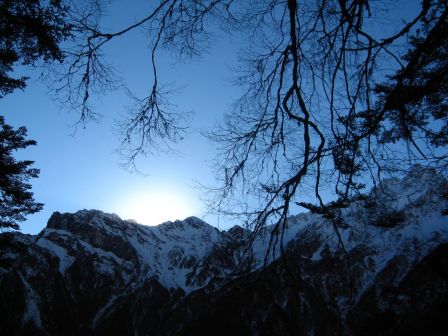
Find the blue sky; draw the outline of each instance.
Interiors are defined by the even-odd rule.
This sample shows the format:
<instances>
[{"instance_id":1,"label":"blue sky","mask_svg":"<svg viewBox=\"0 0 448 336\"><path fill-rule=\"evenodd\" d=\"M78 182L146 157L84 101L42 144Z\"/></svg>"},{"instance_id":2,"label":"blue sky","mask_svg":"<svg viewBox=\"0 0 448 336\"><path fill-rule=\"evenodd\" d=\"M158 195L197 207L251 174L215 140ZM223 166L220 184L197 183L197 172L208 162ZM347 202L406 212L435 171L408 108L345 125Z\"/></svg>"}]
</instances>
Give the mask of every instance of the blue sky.
<instances>
[{"instance_id":1,"label":"blue sky","mask_svg":"<svg viewBox=\"0 0 448 336\"><path fill-rule=\"evenodd\" d=\"M34 160L41 171L40 177L32 182L36 200L45 204L43 212L29 216L28 221L22 224L22 232L37 233L44 227L52 212L72 212L82 209L96 209L117 214L124 219L135 219L144 224L158 224L166 220L182 219L190 215L195 215L224 230L234 224L223 218L205 216L205 209L200 199L203 195L196 182L208 185L213 184L211 164L215 154L213 145L200 135L201 130L208 129L221 120L224 114L239 95L239 89L230 82L232 74L229 68L235 68L239 46L244 46L244 41L224 34L217 34L214 39L213 48L191 62L180 62L168 52L158 52L159 82L181 87L183 91L173 99L181 111L194 111L189 132L181 144L176 147L180 155L161 154L138 159L138 169L145 174L130 173L119 166L120 158L116 151L120 146L117 125L126 112L125 107L131 101L122 89L96 98L95 111L104 117L98 122L90 122L83 128L77 128L75 136L73 126L80 116L66 107L58 105L52 98L48 88L39 78L37 70L17 69L32 78L23 92L16 92L0 100L0 112L5 115L6 122L16 127L24 125L28 128L30 138L37 141L39 145L18 153L18 158ZM129 89L138 97L146 96L152 84L149 42L139 29L112 41L105 49L107 61L113 65ZM128 1L113 1L107 10L103 26L113 32L121 29L141 18L147 13L147 0L138 0L129 5ZM415 1L401 1L395 10L404 16L415 15ZM384 34L384 26L377 33Z\"/></svg>"},{"instance_id":2,"label":"blue sky","mask_svg":"<svg viewBox=\"0 0 448 336\"><path fill-rule=\"evenodd\" d=\"M165 220L172 220L190 215L204 217L205 210L200 200L202 192L197 189L196 181L207 184L214 183L210 167L214 154L213 145L200 135L200 130L211 127L219 120L238 94L238 90L229 82L231 73L227 67L235 65L236 49L232 41L217 38L213 50L190 63L180 63L168 53L159 53L159 74L161 83L172 83L184 89L174 100L181 111L194 111L189 133L177 148L181 155L162 154L140 159L138 167L144 174L131 173L120 166L120 158L116 151L119 146L116 124L125 112L125 106L131 102L124 92L119 90L101 97L95 104L96 110L104 117L98 122L89 122L85 128L78 128L73 136L73 126L79 115L57 104L52 98L47 86L39 80L37 71L19 69L32 77L24 91L18 91L0 100L0 107L7 123L16 126L27 126L29 137L37 141L38 145L18 153L17 158L36 160L35 167L41 170L40 177L32 181L36 200L45 204L44 210L34 215L21 225L23 233L37 233L43 228L52 212L72 212L82 209L97 209L107 212L113 212L126 219L133 218L145 224L157 224ZM149 44L140 30L111 42L106 50L108 61L114 66L129 88L138 96L146 95L152 82L149 59L150 53ZM144 1L133 2L132 7L123 1L116 1L110 7L104 26L115 30L135 21L144 11ZM211 216L203 218L211 223L226 228L226 222ZM173 203L170 210L165 204L169 202Z\"/></svg>"}]
</instances>

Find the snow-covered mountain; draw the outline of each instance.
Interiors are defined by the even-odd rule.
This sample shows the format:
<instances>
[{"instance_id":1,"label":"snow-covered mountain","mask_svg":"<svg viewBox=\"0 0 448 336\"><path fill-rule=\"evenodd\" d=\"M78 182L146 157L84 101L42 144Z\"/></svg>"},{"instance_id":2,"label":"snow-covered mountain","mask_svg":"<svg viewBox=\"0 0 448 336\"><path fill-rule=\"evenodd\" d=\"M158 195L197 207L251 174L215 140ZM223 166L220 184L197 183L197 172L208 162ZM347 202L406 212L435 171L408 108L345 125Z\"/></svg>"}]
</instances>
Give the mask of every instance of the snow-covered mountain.
<instances>
[{"instance_id":1,"label":"snow-covered mountain","mask_svg":"<svg viewBox=\"0 0 448 336\"><path fill-rule=\"evenodd\" d=\"M144 226L95 210L83 210L73 214L54 213L43 231L35 236L18 233L4 233L0 235L0 335L184 335L210 333L221 335L297 335L318 334L329 335L352 334L358 335L418 334L423 330L442 330L448 310L448 181L434 171L416 167L402 179L386 180L365 198L341 210L337 233L329 221L317 214L305 213L290 217L283 241L286 252L281 258L278 246L265 264L271 229L256 238L249 250L247 243L250 231L237 226L227 231L221 231L194 217L153 227Z\"/></svg>"}]
</instances>

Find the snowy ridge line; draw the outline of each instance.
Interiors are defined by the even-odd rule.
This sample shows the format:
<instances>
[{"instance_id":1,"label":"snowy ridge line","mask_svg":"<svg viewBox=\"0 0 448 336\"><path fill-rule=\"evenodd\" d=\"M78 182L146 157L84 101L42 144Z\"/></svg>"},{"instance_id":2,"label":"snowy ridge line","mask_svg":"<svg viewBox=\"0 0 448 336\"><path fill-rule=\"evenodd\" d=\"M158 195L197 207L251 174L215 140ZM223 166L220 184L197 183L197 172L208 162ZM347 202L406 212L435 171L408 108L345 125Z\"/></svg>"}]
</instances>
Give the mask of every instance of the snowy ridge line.
<instances>
[{"instance_id":1,"label":"snowy ridge line","mask_svg":"<svg viewBox=\"0 0 448 336\"><path fill-rule=\"evenodd\" d=\"M186 292L190 292L206 285L214 277L223 277L227 274L233 274L242 248L233 251L227 250L226 243L231 239L230 230L222 232L197 218L190 217L182 221L168 222L152 227L145 226L121 219L116 214L105 214L97 210L82 210L72 214L58 214L52 222L52 226L43 230L38 241L38 245L46 248L59 258L61 274L67 270L75 257L60 245L70 237L77 237L77 241L90 254L99 256L98 262L104 259L103 272L110 266L104 260L111 259L129 269L137 265L140 277L156 276L163 286L174 289L180 288ZM339 230L348 253L354 253L363 243L370 252L367 258L374 268L367 270L368 278L373 278L379 274L397 254L407 253L413 243L419 246L411 259L417 262L433 248L442 242L448 241L448 231L447 218L441 214L442 210L448 207L447 201L442 194L448 190L448 184L445 178L434 171L415 168L402 179L391 179L383 181L381 189L370 191L369 197L375 201L374 211L385 211L382 217L386 217L391 209L402 212L404 221L391 227L381 227L372 225L371 209L367 208L359 201L342 210L341 215L348 226ZM337 252L338 242L333 227L321 216L309 212L290 217L284 237L285 246L293 246L315 240L314 248L303 255L304 260L315 263L321 262L327 249L333 254ZM249 257L253 257L252 270L256 270L263 265L267 244L268 234L263 237L256 237ZM122 247L106 245L111 234ZM218 261L214 253L219 253L230 256L225 262ZM130 261L125 260L117 255L129 255ZM274 259L280 255L280 247L277 248ZM87 242L97 238L95 246ZM130 255L133 250L138 259L136 260ZM61 242L52 240L57 236L61 238ZM361 293L369 284L365 284L360 289ZM107 247L106 251L101 248L101 244ZM270 232L271 227L267 227L265 232Z\"/></svg>"},{"instance_id":2,"label":"snowy ridge line","mask_svg":"<svg viewBox=\"0 0 448 336\"><path fill-rule=\"evenodd\" d=\"M446 251L448 250L448 182L444 177L431 172L413 171L404 178L383 181L383 195L373 190L368 199L352 203L349 207L339 210L345 224L338 227L347 252L342 251L333 226L321 216L310 212L289 217L284 237L289 276L280 262L274 262L280 251L270 261L272 264L263 264L272 227L267 227L263 236L258 236L248 250L244 238L250 236L250 231L236 226L223 232L194 217L149 228L94 210L83 210L73 214L54 213L45 229L37 236L7 233L0 235L0 284L4 301L13 303L2 307L13 311L5 314L4 326L13 320L10 330L33 328L47 334L67 334L70 330L79 330L78 334L107 334L106 332L142 326L142 335L154 318L169 319L168 329L174 324L173 335L194 317L190 312L203 309L204 322L220 302L238 317L257 309L248 298L262 299L268 290L274 302L257 301L258 310L248 319L254 321L268 312L274 321L289 313L291 319L306 315L307 321L313 321L314 315L319 317L309 329L311 332L322 323L320 317L340 323L340 330L359 330L352 334L360 334L365 320L384 313L399 314L406 306L411 315L422 300L421 311L429 301L436 310L438 306L438 293L446 297L446 279L441 278L431 265L446 265ZM11 284L23 294L10 293ZM350 273L345 262L350 261ZM228 302L240 302L228 307Z\"/></svg>"}]
</instances>

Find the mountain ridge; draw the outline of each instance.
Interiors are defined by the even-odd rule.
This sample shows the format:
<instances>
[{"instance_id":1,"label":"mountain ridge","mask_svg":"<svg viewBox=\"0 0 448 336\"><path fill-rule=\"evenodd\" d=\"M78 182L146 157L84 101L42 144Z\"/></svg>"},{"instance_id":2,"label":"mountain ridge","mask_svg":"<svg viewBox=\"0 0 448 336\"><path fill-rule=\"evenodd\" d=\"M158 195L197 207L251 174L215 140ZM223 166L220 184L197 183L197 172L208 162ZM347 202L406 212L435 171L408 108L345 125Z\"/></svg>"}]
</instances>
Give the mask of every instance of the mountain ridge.
<instances>
[{"instance_id":1,"label":"mountain ridge","mask_svg":"<svg viewBox=\"0 0 448 336\"><path fill-rule=\"evenodd\" d=\"M448 295L448 260L442 251L448 251L448 219L442 214L448 207L448 182L443 175L416 167L403 178L387 180L365 198L339 211L346 225L339 227L340 241L329 221L317 214L303 213L290 217L284 236L285 254L281 254L278 246L266 257L271 227L266 228L264 236L257 236L248 250L244 237L250 233L239 226L222 232L195 217L148 227L96 210L81 210L73 214L54 213L49 220L47 227L35 236L18 233L4 233L0 235L0 333L14 335L39 334L96 335L108 334L169 335L187 335L213 331L217 334L263 335L332 334L360 334L365 325L371 325L371 335L398 334L405 330L412 335L413 316L419 312L429 321L434 314L434 325L441 329L442 315L432 310L448 311L448 302L438 299ZM425 295L425 291L438 294L433 298ZM438 265L441 275L431 266ZM390 322L391 317L398 319L396 323Z\"/></svg>"}]
</instances>

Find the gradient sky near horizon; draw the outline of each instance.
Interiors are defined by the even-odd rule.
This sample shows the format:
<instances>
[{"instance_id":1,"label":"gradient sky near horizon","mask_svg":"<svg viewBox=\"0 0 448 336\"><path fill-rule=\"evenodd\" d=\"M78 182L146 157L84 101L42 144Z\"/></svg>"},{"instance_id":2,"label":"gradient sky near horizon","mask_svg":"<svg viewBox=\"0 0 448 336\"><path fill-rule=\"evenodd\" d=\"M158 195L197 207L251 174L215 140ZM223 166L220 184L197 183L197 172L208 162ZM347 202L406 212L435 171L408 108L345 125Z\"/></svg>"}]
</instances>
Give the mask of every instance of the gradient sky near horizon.
<instances>
[{"instance_id":1,"label":"gradient sky near horizon","mask_svg":"<svg viewBox=\"0 0 448 336\"><path fill-rule=\"evenodd\" d=\"M120 144L115 124L125 112L125 106L131 102L125 92L118 90L100 97L95 105L96 111L104 117L97 122L89 122L85 128L72 129L80 116L61 107L52 98L46 85L38 79L38 72L27 69L20 70L32 76L25 91L17 91L0 100L0 107L7 123L15 127L26 126L28 130L28 137L37 141L39 145L17 152L16 158L33 160L41 172L39 178L31 181L36 201L46 204L40 213L28 216L28 220L21 225L22 232L36 234L42 229L53 211L72 212L82 209L96 209L117 214L124 219L134 219L143 224L154 225L169 220L182 219L191 215L202 218L211 224L225 228L229 226L216 216L205 216L205 209L201 201L202 191L197 188L196 182L207 184L214 183L210 165L214 155L213 145L200 135L200 130L212 127L221 117L238 95L238 89L231 85L229 67L235 65L236 54L235 41L217 39L213 49L197 60L187 63L180 63L168 53L159 53L159 81L173 84L183 89L175 100L181 111L194 111L191 123L191 129L181 144L176 147L180 155L162 154L139 159L138 169L144 174L132 173L120 167L120 157L116 151ZM130 90L138 96L145 96L152 83L149 44L142 32L138 30L122 38L114 40L106 49L107 59L117 70ZM104 26L114 31L132 23L146 13L145 1L133 1L132 6L124 1L114 1L107 8Z\"/></svg>"}]
</instances>

